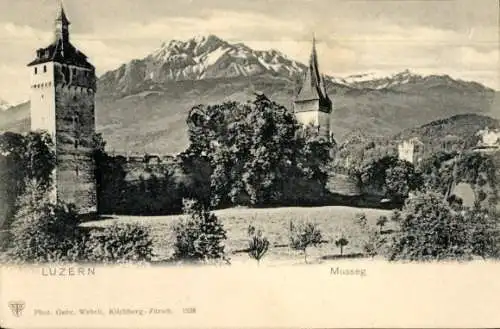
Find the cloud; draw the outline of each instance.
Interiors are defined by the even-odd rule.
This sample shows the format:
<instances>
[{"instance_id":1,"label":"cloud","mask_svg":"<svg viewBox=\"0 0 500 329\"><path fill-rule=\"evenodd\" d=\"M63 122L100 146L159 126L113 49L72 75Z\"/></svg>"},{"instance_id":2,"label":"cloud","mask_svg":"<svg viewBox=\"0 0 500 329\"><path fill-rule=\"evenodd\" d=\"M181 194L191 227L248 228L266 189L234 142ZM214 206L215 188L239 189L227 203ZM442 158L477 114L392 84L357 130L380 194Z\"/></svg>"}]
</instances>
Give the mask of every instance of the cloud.
<instances>
[{"instance_id":1,"label":"cloud","mask_svg":"<svg viewBox=\"0 0 500 329\"><path fill-rule=\"evenodd\" d=\"M16 66L1 64L0 67L1 76L0 81L0 98L5 100L12 104L16 104L24 101L28 99L29 95L29 74L27 70L23 67L20 69Z\"/></svg>"},{"instance_id":2,"label":"cloud","mask_svg":"<svg viewBox=\"0 0 500 329\"><path fill-rule=\"evenodd\" d=\"M198 34L216 34L229 38L240 37L243 33L247 38L268 39L273 36L278 36L286 34L296 34L301 32L302 28L300 23L292 22L284 20L279 20L266 15L249 12L239 12L219 10L211 10L201 17L177 16L179 17L165 17L146 23L135 22L115 27L111 29L103 27L103 30L96 32L101 40L154 40L161 41L176 38L188 38Z\"/></svg>"},{"instance_id":3,"label":"cloud","mask_svg":"<svg viewBox=\"0 0 500 329\"><path fill-rule=\"evenodd\" d=\"M22 41L38 39L38 40L42 39L46 39L51 34L45 31L35 29L30 26L26 25L21 25L15 24L11 22L7 22L0 25L0 39L14 41Z\"/></svg>"}]
</instances>

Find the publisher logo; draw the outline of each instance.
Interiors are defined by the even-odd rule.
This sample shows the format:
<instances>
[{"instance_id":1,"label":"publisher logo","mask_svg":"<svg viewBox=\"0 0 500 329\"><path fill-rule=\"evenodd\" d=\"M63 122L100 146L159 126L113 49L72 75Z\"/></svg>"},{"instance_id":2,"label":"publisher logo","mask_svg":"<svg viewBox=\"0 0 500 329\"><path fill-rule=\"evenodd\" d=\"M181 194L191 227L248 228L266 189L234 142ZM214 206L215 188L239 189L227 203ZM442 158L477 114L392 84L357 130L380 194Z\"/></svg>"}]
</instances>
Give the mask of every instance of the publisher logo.
<instances>
[{"instance_id":1,"label":"publisher logo","mask_svg":"<svg viewBox=\"0 0 500 329\"><path fill-rule=\"evenodd\" d=\"M11 310L14 316L19 317L22 315L22 311L24 310L25 306L25 302L23 301L12 301L8 303L9 307Z\"/></svg>"}]
</instances>

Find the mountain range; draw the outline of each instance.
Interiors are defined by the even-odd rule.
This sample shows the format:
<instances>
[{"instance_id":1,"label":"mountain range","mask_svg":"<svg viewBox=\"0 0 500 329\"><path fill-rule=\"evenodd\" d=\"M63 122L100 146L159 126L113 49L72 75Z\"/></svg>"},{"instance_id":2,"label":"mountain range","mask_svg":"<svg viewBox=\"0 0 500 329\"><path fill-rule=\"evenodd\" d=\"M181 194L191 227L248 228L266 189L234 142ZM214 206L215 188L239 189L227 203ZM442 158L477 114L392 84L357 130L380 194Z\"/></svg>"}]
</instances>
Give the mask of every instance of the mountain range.
<instances>
[{"instance_id":1,"label":"mountain range","mask_svg":"<svg viewBox=\"0 0 500 329\"><path fill-rule=\"evenodd\" d=\"M188 143L185 119L191 107L198 104L212 104L230 100L245 102L252 99L255 93L264 93L278 103L290 107L306 67L277 50L257 51L241 43L232 44L213 35L192 38L185 41L173 40L162 45L146 57L130 61L111 71L106 72L99 78L96 105L97 128L108 142L108 149L121 153L125 152L174 153L182 151ZM372 136L389 136L437 120L468 113L483 115L491 115L499 99L500 93L479 83L459 80L446 75L420 75L407 70L387 77L378 77L368 74L345 77L325 76L326 89L335 104L331 117L332 131L339 141L352 130L359 129ZM0 112L0 130L26 131L29 127L29 102Z\"/></svg>"}]
</instances>

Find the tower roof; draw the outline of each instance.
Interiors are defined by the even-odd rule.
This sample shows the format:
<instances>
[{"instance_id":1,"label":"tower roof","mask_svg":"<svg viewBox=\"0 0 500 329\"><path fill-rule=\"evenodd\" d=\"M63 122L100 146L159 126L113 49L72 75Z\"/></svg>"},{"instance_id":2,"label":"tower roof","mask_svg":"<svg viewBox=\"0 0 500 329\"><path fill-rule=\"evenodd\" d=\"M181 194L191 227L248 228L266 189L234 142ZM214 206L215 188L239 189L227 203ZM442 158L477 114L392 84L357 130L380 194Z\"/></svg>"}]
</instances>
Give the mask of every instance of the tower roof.
<instances>
[{"instance_id":1,"label":"tower roof","mask_svg":"<svg viewBox=\"0 0 500 329\"><path fill-rule=\"evenodd\" d=\"M66 38L57 33L57 26L56 29L56 37L53 43L46 47L38 49L36 53L36 58L27 65L30 66L48 62L56 62L94 69L93 65L88 62L86 55L74 47L66 35ZM62 22L62 25L67 27L70 23L64 10L62 3L61 3L59 11L55 20L57 22Z\"/></svg>"},{"instance_id":2,"label":"tower roof","mask_svg":"<svg viewBox=\"0 0 500 329\"><path fill-rule=\"evenodd\" d=\"M326 90L323 76L320 74L317 55L316 46L316 41L313 36L312 52L309 60L309 64L301 87L296 97L295 102L298 102L314 100L319 100L321 105L331 110L331 101L328 96Z\"/></svg>"}]
</instances>

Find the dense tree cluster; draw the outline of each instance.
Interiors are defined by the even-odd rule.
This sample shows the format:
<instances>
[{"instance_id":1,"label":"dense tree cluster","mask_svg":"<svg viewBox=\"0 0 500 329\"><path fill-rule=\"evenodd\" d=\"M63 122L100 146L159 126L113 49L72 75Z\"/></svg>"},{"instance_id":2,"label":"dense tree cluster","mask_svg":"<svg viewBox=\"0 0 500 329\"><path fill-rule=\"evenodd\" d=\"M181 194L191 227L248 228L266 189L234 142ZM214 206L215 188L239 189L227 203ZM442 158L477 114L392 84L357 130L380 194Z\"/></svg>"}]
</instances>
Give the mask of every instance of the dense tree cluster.
<instances>
[{"instance_id":1,"label":"dense tree cluster","mask_svg":"<svg viewBox=\"0 0 500 329\"><path fill-rule=\"evenodd\" d=\"M219 105L195 107L190 113L188 123L191 146L187 153L194 157L204 159L212 168L210 179L211 200L213 205L224 204L239 204L252 205L277 204L300 202L309 202L323 198L331 152L334 142L320 137L317 131L311 127L303 129L289 110L271 101L263 95L257 95L253 102L244 104L230 102Z\"/></svg>"},{"instance_id":2,"label":"dense tree cluster","mask_svg":"<svg viewBox=\"0 0 500 329\"><path fill-rule=\"evenodd\" d=\"M445 152L441 151L435 153L431 156L425 159L419 165L419 169L422 173L425 189L437 192L446 195L451 195L453 187L460 183L466 183L470 185L474 192L474 199L478 202L488 207L496 205L498 201L497 165L493 155L470 151L465 151L460 153L454 152Z\"/></svg>"},{"instance_id":3,"label":"dense tree cluster","mask_svg":"<svg viewBox=\"0 0 500 329\"><path fill-rule=\"evenodd\" d=\"M379 193L382 197L394 202L401 202L408 197L409 193L421 187L422 181L422 176L414 167L411 163L401 160L394 156L386 156L372 161L363 166L359 173L356 173L357 177L365 192L375 194Z\"/></svg>"},{"instance_id":4,"label":"dense tree cluster","mask_svg":"<svg viewBox=\"0 0 500 329\"><path fill-rule=\"evenodd\" d=\"M461 207L457 210L444 200L442 194L431 192L426 192L409 199L406 203L397 222L398 229L388 244L388 259L393 260L403 260L420 261L453 259L458 260L468 260L475 256L486 258L498 258L500 248L500 221L497 212L491 209L477 207L473 208Z\"/></svg>"}]
</instances>

